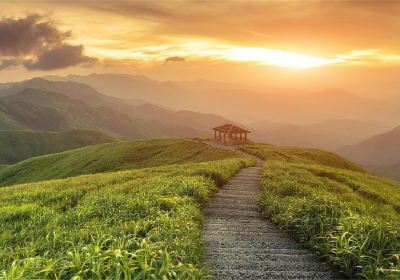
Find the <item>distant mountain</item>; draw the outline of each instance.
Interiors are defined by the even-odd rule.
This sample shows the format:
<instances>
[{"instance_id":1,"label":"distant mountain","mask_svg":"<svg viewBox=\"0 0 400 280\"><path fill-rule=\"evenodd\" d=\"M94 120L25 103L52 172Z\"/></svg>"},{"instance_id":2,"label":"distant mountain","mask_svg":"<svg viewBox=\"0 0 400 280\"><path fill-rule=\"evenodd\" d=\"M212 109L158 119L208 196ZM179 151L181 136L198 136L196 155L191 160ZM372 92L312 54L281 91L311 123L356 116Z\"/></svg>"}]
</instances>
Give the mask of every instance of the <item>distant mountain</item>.
<instances>
[{"instance_id":1,"label":"distant mountain","mask_svg":"<svg viewBox=\"0 0 400 280\"><path fill-rule=\"evenodd\" d=\"M47 154L54 153L96 144L108 143L116 141L116 139L102 132L96 131L78 130L74 130L63 133L27 131L0 131L0 164L12 164L26 159L32 157Z\"/></svg>"},{"instance_id":2,"label":"distant mountain","mask_svg":"<svg viewBox=\"0 0 400 280\"><path fill-rule=\"evenodd\" d=\"M62 81L73 81L88 84L104 94L129 100L143 100L166 106L176 110L183 109L206 113L214 113L241 122L248 122L266 119L276 122L281 122L299 124L318 122L329 119L375 119L382 122L390 120L400 121L400 112L397 110L398 106L389 102L367 98L354 94L343 89L333 89L310 93L297 90L267 89L259 89L227 83L221 83L204 80L199 80L191 82L174 82L168 81L164 82L151 79L142 76L113 74L92 74L87 76L70 75L65 77L51 76L47 79Z\"/></svg>"},{"instance_id":3,"label":"distant mountain","mask_svg":"<svg viewBox=\"0 0 400 280\"><path fill-rule=\"evenodd\" d=\"M307 125L299 125L261 121L252 123L247 126L251 127L254 131L252 136L255 141L280 145L321 148L333 151L344 145L358 142L370 136L383 131L385 129L378 124L347 119L339 119L335 120L328 120L313 124Z\"/></svg>"},{"instance_id":4,"label":"distant mountain","mask_svg":"<svg viewBox=\"0 0 400 280\"><path fill-rule=\"evenodd\" d=\"M400 180L400 161L395 164L384 166L377 167L371 168L376 173L386 177L398 180Z\"/></svg>"},{"instance_id":5,"label":"distant mountain","mask_svg":"<svg viewBox=\"0 0 400 280\"><path fill-rule=\"evenodd\" d=\"M400 178L400 126L388 132L371 137L357 144L341 148L338 152L349 159L363 165L380 174L395 178Z\"/></svg>"},{"instance_id":6,"label":"distant mountain","mask_svg":"<svg viewBox=\"0 0 400 280\"><path fill-rule=\"evenodd\" d=\"M54 82L43 79L34 79L18 83L10 83L0 89L0 129L6 130L15 129L22 129L56 131L64 131L72 129L100 129L118 135L135 138L146 138L160 136L171 136L190 137L205 136L209 135L211 127L231 121L215 115L198 113L190 111L176 111L149 103L133 101L131 102L102 94L97 91L90 86L74 82Z\"/></svg>"},{"instance_id":7,"label":"distant mountain","mask_svg":"<svg viewBox=\"0 0 400 280\"><path fill-rule=\"evenodd\" d=\"M373 136L357 144L341 148L339 151L341 154L354 161L366 165L375 165L373 166L388 165L395 164L400 161L400 126L391 131Z\"/></svg>"},{"instance_id":8,"label":"distant mountain","mask_svg":"<svg viewBox=\"0 0 400 280\"><path fill-rule=\"evenodd\" d=\"M143 76L135 75L111 74L92 74L87 76L69 75L64 77L54 76L46 76L45 78L52 81L73 81L86 84L103 93L109 96L131 100L142 100L171 107L177 109L185 108L186 104L190 103L189 97L184 90L177 85L171 82L164 82L151 79Z\"/></svg>"}]
</instances>

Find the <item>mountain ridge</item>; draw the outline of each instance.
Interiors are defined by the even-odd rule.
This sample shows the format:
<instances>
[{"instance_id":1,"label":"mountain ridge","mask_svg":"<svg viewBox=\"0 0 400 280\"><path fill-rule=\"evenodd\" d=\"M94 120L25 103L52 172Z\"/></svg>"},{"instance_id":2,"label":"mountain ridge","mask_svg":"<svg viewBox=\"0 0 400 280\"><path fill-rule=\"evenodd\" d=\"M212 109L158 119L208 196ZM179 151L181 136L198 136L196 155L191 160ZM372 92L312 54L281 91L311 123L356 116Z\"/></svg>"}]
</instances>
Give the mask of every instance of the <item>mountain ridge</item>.
<instances>
[{"instance_id":1,"label":"mountain ridge","mask_svg":"<svg viewBox=\"0 0 400 280\"><path fill-rule=\"evenodd\" d=\"M400 115L395 104L381 100L376 100L358 95L343 89L330 89L313 92L303 92L298 90L270 89L262 89L240 86L234 86L230 84L199 80L192 82L168 82L132 75L106 74L95 74L84 76L51 76L52 80L72 80L88 84L105 94L127 99L142 99L150 102L159 103L176 110L185 109L205 113L212 113L225 116L229 119L233 119L239 122L249 122L264 119L300 124L320 121L326 119L365 119L370 118L385 122L394 118L400 122Z\"/></svg>"},{"instance_id":2,"label":"mountain ridge","mask_svg":"<svg viewBox=\"0 0 400 280\"><path fill-rule=\"evenodd\" d=\"M231 121L214 114L206 114L185 110L176 111L168 108L148 103L141 103L137 104L124 100L102 94L88 85L72 82L53 82L39 78L17 83L11 83L0 91L0 128L9 129L31 129L59 131L78 128L89 129L102 129L121 136L138 138L160 136L200 137L207 136L212 126ZM36 112L33 116L34 120L26 124L29 112ZM46 121L46 115L56 121L51 126ZM192 127L188 120L196 125ZM15 107L23 107L23 109L15 109ZM67 111L75 112L74 115ZM22 124L17 122L22 119ZM57 119L60 123L56 124ZM49 91L54 90L58 92Z\"/></svg>"}]
</instances>

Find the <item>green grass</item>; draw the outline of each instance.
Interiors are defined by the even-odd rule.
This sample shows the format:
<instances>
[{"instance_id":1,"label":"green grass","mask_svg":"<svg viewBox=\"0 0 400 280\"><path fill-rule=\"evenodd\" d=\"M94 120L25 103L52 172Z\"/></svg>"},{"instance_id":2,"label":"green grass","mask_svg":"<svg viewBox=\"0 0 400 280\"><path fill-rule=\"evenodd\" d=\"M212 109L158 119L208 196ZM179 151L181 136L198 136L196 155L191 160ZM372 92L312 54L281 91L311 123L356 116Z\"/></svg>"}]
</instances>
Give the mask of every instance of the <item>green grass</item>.
<instances>
[{"instance_id":1,"label":"green grass","mask_svg":"<svg viewBox=\"0 0 400 280\"><path fill-rule=\"evenodd\" d=\"M348 276L352 278L385 279L399 279L400 272L400 184L377 176L365 171L348 161L336 155L318 150L270 146L272 145L252 145L243 147L243 151L251 153L265 159L264 173L262 182L263 188L260 201L264 213L291 233L296 238L338 267Z\"/></svg>"},{"instance_id":2,"label":"green grass","mask_svg":"<svg viewBox=\"0 0 400 280\"><path fill-rule=\"evenodd\" d=\"M0 189L0 278L5 279L200 279L207 274L202 261L203 251L201 239L202 217L200 209L202 203L206 202L213 191L244 166L254 164L253 160L242 157L235 152L216 149L203 144L187 140L156 140L152 141L134 141L122 146L116 145L104 145L100 151L110 151L109 157L121 149L121 153L134 150L129 156L129 160L120 160L120 167L113 163L110 170L136 168L153 165L154 167L79 176L70 178L4 187ZM159 145L163 146L154 155L151 149L147 150L144 146L155 148ZM96 151L92 148L80 149L78 154Z\"/></svg>"},{"instance_id":3,"label":"green grass","mask_svg":"<svg viewBox=\"0 0 400 280\"><path fill-rule=\"evenodd\" d=\"M183 163L191 163L238 157L237 153L215 148L196 141L181 139L158 139L154 140L138 140L127 142L120 142L91 146L55 154L32 158L7 167L0 170L0 186L53 179L64 178L85 174L89 174L149 167L160 166L168 164Z\"/></svg>"},{"instance_id":4,"label":"green grass","mask_svg":"<svg viewBox=\"0 0 400 280\"><path fill-rule=\"evenodd\" d=\"M9 164L21 161L31 157L64 151L66 150L79 148L85 146L104 143L112 142L116 141L116 139L102 132L97 131L77 130L62 133L48 132L22 131L0 131L0 164Z\"/></svg>"}]
</instances>

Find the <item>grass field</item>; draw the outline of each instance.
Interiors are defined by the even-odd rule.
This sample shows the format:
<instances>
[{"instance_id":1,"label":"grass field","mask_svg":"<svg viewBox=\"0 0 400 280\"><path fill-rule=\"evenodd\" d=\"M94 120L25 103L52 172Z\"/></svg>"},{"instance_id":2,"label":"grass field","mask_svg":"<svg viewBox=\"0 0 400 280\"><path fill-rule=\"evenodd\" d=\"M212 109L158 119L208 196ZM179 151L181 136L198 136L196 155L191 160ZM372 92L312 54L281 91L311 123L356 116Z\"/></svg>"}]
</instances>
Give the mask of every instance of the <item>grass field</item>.
<instances>
[{"instance_id":1,"label":"grass field","mask_svg":"<svg viewBox=\"0 0 400 280\"><path fill-rule=\"evenodd\" d=\"M202 244L201 240L202 218L200 207L215 189L245 165L255 164L253 160L242 157L234 152L216 149L203 144L187 140L167 140L164 146L154 156L149 150L146 154L145 146L162 145L162 140L142 141L126 143L130 148L136 147L136 153L130 153L130 162L119 160L120 166L112 163L110 170L136 168L129 170L104 173L4 187L0 191L0 279L199 279L207 273L202 262ZM84 158L84 152L93 149L80 149L78 153ZM117 147L111 144L103 147ZM99 171L96 167L90 171ZM98 160L98 165L105 162ZM107 170L108 165L101 170Z\"/></svg>"},{"instance_id":2,"label":"grass field","mask_svg":"<svg viewBox=\"0 0 400 280\"><path fill-rule=\"evenodd\" d=\"M267 145L250 145L242 148L243 151L256 155L266 160L262 184L263 188L260 201L264 213L291 233L299 240L341 269L347 276L352 277L374 279L400 279L400 183L388 180L369 173L350 162L336 155L319 150L282 147Z\"/></svg>"},{"instance_id":3,"label":"grass field","mask_svg":"<svg viewBox=\"0 0 400 280\"><path fill-rule=\"evenodd\" d=\"M102 132L85 130L74 130L62 133L50 132L28 131L0 131L0 164L12 164L26 159L32 157L47 154L54 153L96 144L107 143L116 141L116 139Z\"/></svg>"},{"instance_id":4,"label":"grass field","mask_svg":"<svg viewBox=\"0 0 400 280\"><path fill-rule=\"evenodd\" d=\"M149 167L160 166L169 164L190 163L237 157L238 154L224 150L211 147L196 141L181 139L158 139L154 140L138 140L127 142L120 142L91 146L65 152L32 158L7 167L0 171L0 186L53 179L65 178L85 174L89 174Z\"/></svg>"}]
</instances>

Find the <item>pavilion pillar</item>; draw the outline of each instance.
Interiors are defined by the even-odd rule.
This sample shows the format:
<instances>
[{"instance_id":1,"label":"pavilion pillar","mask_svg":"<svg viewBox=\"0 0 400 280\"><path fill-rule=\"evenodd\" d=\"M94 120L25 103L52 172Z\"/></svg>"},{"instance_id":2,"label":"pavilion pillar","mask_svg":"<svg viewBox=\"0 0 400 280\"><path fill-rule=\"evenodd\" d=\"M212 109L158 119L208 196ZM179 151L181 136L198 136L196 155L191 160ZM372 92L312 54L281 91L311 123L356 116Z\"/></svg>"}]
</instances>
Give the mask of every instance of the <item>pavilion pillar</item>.
<instances>
[{"instance_id":1,"label":"pavilion pillar","mask_svg":"<svg viewBox=\"0 0 400 280\"><path fill-rule=\"evenodd\" d=\"M242 133L240 133L240 141L238 142L242 143Z\"/></svg>"},{"instance_id":2,"label":"pavilion pillar","mask_svg":"<svg viewBox=\"0 0 400 280\"><path fill-rule=\"evenodd\" d=\"M218 131L214 130L214 141L217 141L217 132Z\"/></svg>"},{"instance_id":3,"label":"pavilion pillar","mask_svg":"<svg viewBox=\"0 0 400 280\"><path fill-rule=\"evenodd\" d=\"M247 133L245 133L245 138L244 143L247 143Z\"/></svg>"}]
</instances>

